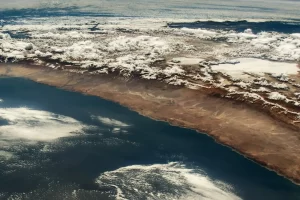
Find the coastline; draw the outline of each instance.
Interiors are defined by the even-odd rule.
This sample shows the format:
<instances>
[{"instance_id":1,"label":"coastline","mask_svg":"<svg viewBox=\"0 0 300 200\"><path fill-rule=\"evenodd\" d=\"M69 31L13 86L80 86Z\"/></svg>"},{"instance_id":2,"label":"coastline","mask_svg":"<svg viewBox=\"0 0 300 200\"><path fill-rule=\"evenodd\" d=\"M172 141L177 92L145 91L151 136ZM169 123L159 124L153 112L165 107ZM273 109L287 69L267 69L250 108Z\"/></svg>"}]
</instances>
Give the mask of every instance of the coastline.
<instances>
[{"instance_id":1,"label":"coastline","mask_svg":"<svg viewBox=\"0 0 300 200\"><path fill-rule=\"evenodd\" d=\"M165 121L173 125L189 128L202 133L204 132L215 139L217 142L230 147L249 158L286 177L296 183L300 183L300 147L296 148L300 140L299 131L298 131L282 121L277 120L265 113L252 108L247 104L232 100L219 97L197 90L193 90L179 86L174 86L156 81L148 81L135 78L129 79L108 75L84 75L45 68L26 65L8 64L0 64L0 75L4 76L19 77L26 78L41 83L68 90L79 92L90 95L98 96L105 99L116 102L133 110L145 116L158 120Z\"/></svg>"}]
</instances>

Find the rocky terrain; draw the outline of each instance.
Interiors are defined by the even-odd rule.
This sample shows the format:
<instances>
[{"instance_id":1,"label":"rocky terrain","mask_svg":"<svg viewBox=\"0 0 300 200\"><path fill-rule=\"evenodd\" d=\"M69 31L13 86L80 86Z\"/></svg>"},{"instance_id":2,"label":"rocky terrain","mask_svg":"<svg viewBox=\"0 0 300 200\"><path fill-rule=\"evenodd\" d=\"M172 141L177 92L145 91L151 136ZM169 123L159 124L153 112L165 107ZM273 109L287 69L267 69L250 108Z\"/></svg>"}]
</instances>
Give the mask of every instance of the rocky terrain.
<instances>
[{"instance_id":1,"label":"rocky terrain","mask_svg":"<svg viewBox=\"0 0 300 200\"><path fill-rule=\"evenodd\" d=\"M178 125L195 129L213 136L216 140L233 148L247 156L295 181L300 183L300 135L300 76L299 72L300 44L300 33L260 32L255 33L250 28L242 31L179 27L173 24L188 23L198 23L177 20L176 23L166 19L96 18L66 18L60 17L55 19L43 18L24 20L4 21L0 33L0 74L28 78L35 81L97 96L118 102L144 115Z\"/></svg>"}]
</instances>

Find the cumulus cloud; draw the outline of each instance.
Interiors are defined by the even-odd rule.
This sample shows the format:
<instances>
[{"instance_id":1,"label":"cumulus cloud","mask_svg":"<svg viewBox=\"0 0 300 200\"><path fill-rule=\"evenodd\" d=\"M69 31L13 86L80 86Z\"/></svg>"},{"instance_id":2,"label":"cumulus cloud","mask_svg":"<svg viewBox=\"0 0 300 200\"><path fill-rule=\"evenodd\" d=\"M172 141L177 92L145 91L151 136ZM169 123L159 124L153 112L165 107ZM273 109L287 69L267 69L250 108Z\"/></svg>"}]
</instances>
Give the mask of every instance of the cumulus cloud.
<instances>
[{"instance_id":1,"label":"cumulus cloud","mask_svg":"<svg viewBox=\"0 0 300 200\"><path fill-rule=\"evenodd\" d=\"M269 94L268 98L272 100L285 100L288 98L286 96L281 94L278 92L273 92L269 93Z\"/></svg>"},{"instance_id":2,"label":"cumulus cloud","mask_svg":"<svg viewBox=\"0 0 300 200\"><path fill-rule=\"evenodd\" d=\"M37 141L51 141L60 138L65 137L69 137L77 134L81 132L84 127L80 122L72 118L65 116L55 114L47 111L35 110L27 108L0 108L0 118L1 118L7 121L7 125L0 126L0 143L4 141L8 141L21 140L32 142Z\"/></svg>"},{"instance_id":3,"label":"cumulus cloud","mask_svg":"<svg viewBox=\"0 0 300 200\"><path fill-rule=\"evenodd\" d=\"M214 181L205 175L200 173L196 173L193 169L189 169L183 164L173 162L168 164L140 165L134 165L121 168L114 171L109 171L102 174L97 178L96 182L101 186L110 186L116 188L116 195L117 199L160 199L164 200L171 199L193 199L214 200L218 199L227 200L239 200L241 199L232 192L232 187L225 183L218 181ZM158 183L166 187L156 187Z\"/></svg>"},{"instance_id":4,"label":"cumulus cloud","mask_svg":"<svg viewBox=\"0 0 300 200\"><path fill-rule=\"evenodd\" d=\"M8 160L14 157L14 154L10 152L6 151L0 150L0 160L5 159L3 160Z\"/></svg>"}]
</instances>

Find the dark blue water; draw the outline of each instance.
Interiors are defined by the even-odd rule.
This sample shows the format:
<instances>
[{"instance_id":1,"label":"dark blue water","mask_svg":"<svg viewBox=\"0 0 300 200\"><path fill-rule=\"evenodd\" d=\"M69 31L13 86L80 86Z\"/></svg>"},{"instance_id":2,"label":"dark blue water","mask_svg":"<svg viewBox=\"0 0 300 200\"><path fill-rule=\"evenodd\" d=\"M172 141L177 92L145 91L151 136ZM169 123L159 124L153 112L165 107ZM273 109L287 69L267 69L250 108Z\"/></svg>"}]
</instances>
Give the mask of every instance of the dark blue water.
<instances>
[{"instance_id":1,"label":"dark blue water","mask_svg":"<svg viewBox=\"0 0 300 200\"><path fill-rule=\"evenodd\" d=\"M228 148L216 143L209 137L191 130L172 126L166 123L153 120L142 116L115 103L94 97L66 91L18 78L0 78L0 97L3 101L0 105L0 117L4 118L0 122L0 199L115 199L117 188L121 188L125 199L164 199L143 194L143 191L155 190L153 194L164 193L171 197L173 193L188 192L188 184L175 185L160 177L170 173L180 181L184 180L184 176L179 176L174 168L181 170L192 169L200 189L208 183L201 183L197 176L205 177L218 188L218 180L232 187L226 191L242 199L257 200L295 200L300 199L300 187L247 159ZM54 125L63 119L55 118L56 115L69 117L86 126L80 134L49 141L40 141L34 137L26 140L23 136L19 138L17 134L22 134L22 127L27 127L22 123L32 123L29 129L33 131L38 126L47 128L39 130L41 135L58 134L63 130ZM149 166L160 163L159 167L170 166L165 169L157 168L153 170L118 171L118 169L134 165ZM37 114L32 116L26 112L29 110L42 111L53 114L51 123ZM103 184L95 183L99 176L105 172L112 172L117 170L118 172L108 176L111 180L102 180ZM16 121L8 116L7 111L12 115L16 114L21 107L26 110ZM1 156L1 151L9 152L14 155L10 158ZM4 130L10 130L14 137L5 137ZM138 193L128 186L132 184L137 184ZM212 193L210 199L219 199L217 194ZM203 199L201 191L195 199ZM10 124L10 129L2 128ZM174 161L178 164L167 164ZM35 118L41 119L36 123ZM125 173L134 173L130 176ZM229 197L225 199L233 199Z\"/></svg>"},{"instance_id":2,"label":"dark blue water","mask_svg":"<svg viewBox=\"0 0 300 200\"><path fill-rule=\"evenodd\" d=\"M51 17L70 16L84 16L105 17L116 17L121 16L116 14L107 12L96 13L86 12L79 9L84 9L84 7L69 6L71 7L55 8L40 8L32 9L34 8L15 9L11 9L1 10L0 13L0 19L8 20L15 19L23 18L44 17Z\"/></svg>"},{"instance_id":3,"label":"dark blue water","mask_svg":"<svg viewBox=\"0 0 300 200\"><path fill-rule=\"evenodd\" d=\"M222 22L210 21L200 21L189 23L172 23L168 24L169 27L174 28L184 28L182 27L195 29L200 28L218 30L225 30L230 31L230 30L238 32L242 32L250 28L255 34L263 31L270 32L275 32L291 34L292 33L299 33L300 31L300 23L299 21L289 22L273 21L259 22L251 22L244 20L242 21L226 21Z\"/></svg>"}]
</instances>

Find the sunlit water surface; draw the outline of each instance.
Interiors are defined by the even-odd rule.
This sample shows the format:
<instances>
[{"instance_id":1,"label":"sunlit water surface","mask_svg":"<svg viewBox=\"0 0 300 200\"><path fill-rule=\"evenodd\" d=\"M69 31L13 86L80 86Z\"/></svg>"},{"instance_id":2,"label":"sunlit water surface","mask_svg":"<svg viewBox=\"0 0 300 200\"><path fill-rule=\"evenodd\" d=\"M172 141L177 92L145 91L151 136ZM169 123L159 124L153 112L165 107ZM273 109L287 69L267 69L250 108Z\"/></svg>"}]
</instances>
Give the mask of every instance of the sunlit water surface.
<instances>
[{"instance_id":1,"label":"sunlit water surface","mask_svg":"<svg viewBox=\"0 0 300 200\"><path fill-rule=\"evenodd\" d=\"M209 137L191 130L172 126L166 123L149 119L115 103L94 97L66 91L18 78L0 78L0 199L141 199L204 199L225 200L238 199L261 200L270 199L274 200L289 199L293 200L300 199L300 188L287 180L245 158L228 148L216 143Z\"/></svg>"}]
</instances>

